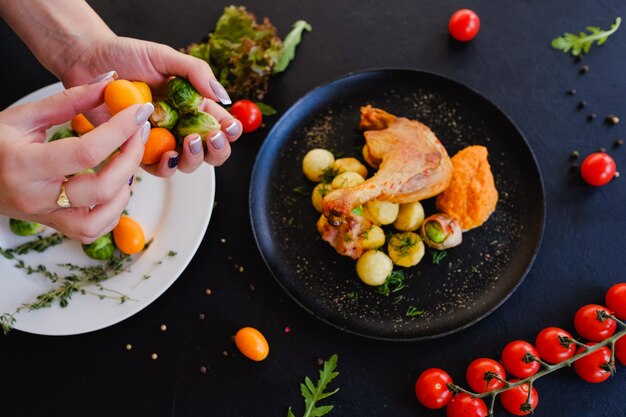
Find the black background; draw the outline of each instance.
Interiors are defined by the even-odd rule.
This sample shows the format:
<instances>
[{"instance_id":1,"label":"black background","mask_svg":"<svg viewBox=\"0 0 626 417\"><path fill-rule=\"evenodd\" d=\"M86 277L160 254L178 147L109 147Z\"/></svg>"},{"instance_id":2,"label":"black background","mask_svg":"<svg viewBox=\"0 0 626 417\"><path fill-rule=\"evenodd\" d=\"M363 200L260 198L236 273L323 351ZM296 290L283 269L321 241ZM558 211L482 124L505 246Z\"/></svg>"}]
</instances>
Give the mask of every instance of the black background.
<instances>
[{"instance_id":1,"label":"black background","mask_svg":"<svg viewBox=\"0 0 626 417\"><path fill-rule=\"evenodd\" d=\"M298 385L305 376L317 374L316 358L339 354L338 394L330 398L335 416L444 416L445 411L427 411L416 402L412 386L423 369L441 366L458 382L464 382L464 369L474 357L498 357L505 343L519 338L531 341L542 328L552 324L573 331L572 315L583 303L602 303L606 288L625 279L626 262L623 209L626 195L622 177L599 189L586 186L570 170L569 154L576 148L583 155L604 147L615 157L619 170L626 162L626 150L611 147L624 132L624 122L612 127L602 122L606 114L624 114L626 29L622 28L603 46L594 48L584 61L591 69L586 75L579 74L580 63L549 47L550 40L566 31L578 31L591 24L607 28L617 15L626 16L626 4L620 1L502 1L400 0L384 2L365 0L298 2L249 0L245 5L259 16L269 16L283 37L295 20L303 18L312 24L287 72L273 78L267 101L281 113L312 87L351 71L382 67L402 67L430 70L463 82L492 100L518 124L537 156L546 188L547 219L542 247L534 265L521 287L493 314L472 327L442 339L416 343L379 342L345 334L309 316L284 294L262 262L253 238L248 215L248 185L256 154L275 117L263 129L239 139L228 162L217 170L217 204L202 245L186 271L166 293L146 309L122 323L94 333L67 337L43 337L15 331L0 338L0 416L150 415L155 416L285 416L289 405L299 412L303 409ZM226 3L203 1L91 1L91 4L116 33L180 47L202 38L212 28ZM626 376L622 366L615 378L597 386L580 381L571 369L562 370L536 382L541 401L536 416L614 416L626 414ZM0 23L0 108L55 80L35 59L5 24ZM271 344L270 357L256 364L239 355L230 337L245 324L262 329ZM446 24L453 10L470 6L481 15L481 33L471 43L460 45L449 38ZM593 123L585 121L590 110L599 115ZM582 98L589 104L585 111L575 108ZM579 91L574 98L565 94L571 87ZM135 347L129 353L123 347L129 342ZM163 322L169 327L165 333L158 329ZM149 358L154 351L160 356L155 362ZM243 272L236 271L234 264L245 267ZM506 415L498 404L497 414ZM197 320L201 311L207 319Z\"/></svg>"}]
</instances>

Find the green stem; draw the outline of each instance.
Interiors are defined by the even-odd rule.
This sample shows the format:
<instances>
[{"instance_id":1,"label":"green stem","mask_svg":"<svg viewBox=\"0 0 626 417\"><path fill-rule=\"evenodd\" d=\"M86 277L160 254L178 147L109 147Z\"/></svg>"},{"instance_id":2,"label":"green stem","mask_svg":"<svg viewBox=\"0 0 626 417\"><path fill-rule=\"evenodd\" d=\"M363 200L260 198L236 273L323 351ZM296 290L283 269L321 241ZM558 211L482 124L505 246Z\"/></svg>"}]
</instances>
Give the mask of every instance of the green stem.
<instances>
[{"instance_id":1,"label":"green stem","mask_svg":"<svg viewBox=\"0 0 626 417\"><path fill-rule=\"evenodd\" d=\"M493 417L493 412L495 404L495 402L497 395L495 394L491 396L491 400L490 405L488 417Z\"/></svg>"}]
</instances>

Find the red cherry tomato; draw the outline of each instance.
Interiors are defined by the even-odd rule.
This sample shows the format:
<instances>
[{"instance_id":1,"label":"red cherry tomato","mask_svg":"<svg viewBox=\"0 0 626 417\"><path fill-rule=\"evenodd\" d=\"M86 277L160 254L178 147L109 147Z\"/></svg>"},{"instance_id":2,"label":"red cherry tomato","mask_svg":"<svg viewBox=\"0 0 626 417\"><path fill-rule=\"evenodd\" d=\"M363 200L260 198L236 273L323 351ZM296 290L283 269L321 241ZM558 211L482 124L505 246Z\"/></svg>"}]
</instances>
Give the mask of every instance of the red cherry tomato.
<instances>
[{"instance_id":1,"label":"red cherry tomato","mask_svg":"<svg viewBox=\"0 0 626 417\"><path fill-rule=\"evenodd\" d=\"M607 313L611 313L604 307L599 305L590 304L582 307L578 310L574 318L574 325L577 332L584 338L592 341L599 342L604 340L614 334L616 329L616 322L612 319L608 318L600 319L598 311L603 311Z\"/></svg>"},{"instance_id":2,"label":"red cherry tomato","mask_svg":"<svg viewBox=\"0 0 626 417\"><path fill-rule=\"evenodd\" d=\"M501 402L504 408L510 413L517 416L522 416L530 414L536 409L539 401L539 397L537 392L533 385L529 398L529 390L530 384L527 383L500 393ZM513 380L509 382L516 382L520 380Z\"/></svg>"},{"instance_id":3,"label":"red cherry tomato","mask_svg":"<svg viewBox=\"0 0 626 417\"><path fill-rule=\"evenodd\" d=\"M452 15L449 21L449 31L451 36L457 40L464 42L470 41L472 39L477 35L480 27L480 20L477 14L473 11L469 9L460 9Z\"/></svg>"},{"instance_id":4,"label":"red cherry tomato","mask_svg":"<svg viewBox=\"0 0 626 417\"><path fill-rule=\"evenodd\" d=\"M243 99L235 102L230 109L230 113L242 123L243 131L247 133L254 131L261 125L262 119L262 113L258 106L253 101Z\"/></svg>"},{"instance_id":5,"label":"red cherry tomato","mask_svg":"<svg viewBox=\"0 0 626 417\"><path fill-rule=\"evenodd\" d=\"M452 384L452 380L448 373L438 368L431 368L422 373L416 382L415 387L415 391L417 398L421 404L430 409L437 409L446 406L452 397L452 393L448 388L447 384Z\"/></svg>"},{"instance_id":6,"label":"red cherry tomato","mask_svg":"<svg viewBox=\"0 0 626 417\"><path fill-rule=\"evenodd\" d=\"M536 361L530 360L530 355L540 359L538 351L529 343L521 340L517 340L509 343L503 350L502 355L502 363L508 372L519 378L526 378L535 374L540 370L540 363Z\"/></svg>"},{"instance_id":7,"label":"red cherry tomato","mask_svg":"<svg viewBox=\"0 0 626 417\"><path fill-rule=\"evenodd\" d=\"M616 343L615 348L615 355L617 359L621 364L626 366L626 336L622 336Z\"/></svg>"},{"instance_id":8,"label":"red cherry tomato","mask_svg":"<svg viewBox=\"0 0 626 417\"><path fill-rule=\"evenodd\" d=\"M486 358L480 358L473 361L468 367L466 374L468 385L477 393L483 393L504 387L505 383L493 377L489 379L489 383L487 383L488 375L489 371L505 381L506 377L506 372L503 366L498 362L492 359Z\"/></svg>"},{"instance_id":9,"label":"red cherry tomato","mask_svg":"<svg viewBox=\"0 0 626 417\"><path fill-rule=\"evenodd\" d=\"M615 162L611 156L603 152L596 152L598 153L593 153L586 157L582 163L580 171L583 178L588 184L595 186L601 186L606 184L614 178L616 170L616 166Z\"/></svg>"},{"instance_id":10,"label":"red cherry tomato","mask_svg":"<svg viewBox=\"0 0 626 417\"><path fill-rule=\"evenodd\" d=\"M448 405L446 411L447 417L484 417L488 415L487 407L482 399L473 397L465 393L460 393L453 396Z\"/></svg>"},{"instance_id":11,"label":"red cherry tomato","mask_svg":"<svg viewBox=\"0 0 626 417\"><path fill-rule=\"evenodd\" d=\"M565 344L558 338L564 338L573 339L572 335L566 331L555 327L549 327L542 330L537 336L535 344L537 350L542 360L552 364L557 364L572 357L575 353L576 349L574 343Z\"/></svg>"},{"instance_id":12,"label":"red cherry tomato","mask_svg":"<svg viewBox=\"0 0 626 417\"><path fill-rule=\"evenodd\" d=\"M606 294L605 303L608 309L619 319L626 320L626 283L619 283L611 287Z\"/></svg>"},{"instance_id":13,"label":"red cherry tomato","mask_svg":"<svg viewBox=\"0 0 626 417\"><path fill-rule=\"evenodd\" d=\"M611 376L611 372L605 368L609 366L611 359L611 352L605 345L598 350L590 354L579 359L574 362L574 368L579 377L588 382L593 383L599 383L605 381ZM586 348L581 346L577 351L577 354L584 352ZM597 343L592 342L587 345L592 346Z\"/></svg>"}]
</instances>

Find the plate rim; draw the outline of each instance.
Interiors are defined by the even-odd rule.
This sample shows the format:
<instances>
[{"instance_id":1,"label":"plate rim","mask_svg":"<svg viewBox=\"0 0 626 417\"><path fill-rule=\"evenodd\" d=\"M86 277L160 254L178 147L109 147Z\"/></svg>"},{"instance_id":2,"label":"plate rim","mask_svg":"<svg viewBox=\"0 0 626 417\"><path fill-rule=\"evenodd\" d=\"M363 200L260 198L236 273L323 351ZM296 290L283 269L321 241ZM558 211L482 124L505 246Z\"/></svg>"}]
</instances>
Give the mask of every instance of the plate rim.
<instances>
[{"instance_id":1,"label":"plate rim","mask_svg":"<svg viewBox=\"0 0 626 417\"><path fill-rule=\"evenodd\" d=\"M502 108L489 98L472 87L449 76L428 70L403 67L376 67L367 69L350 71L317 85L300 96L284 113L276 122L266 136L257 154L252 171L248 198L249 216L253 234L257 248L267 268L275 280L286 294L300 307L317 319L338 330L354 335L368 339L402 343L436 339L453 334L468 328L486 318L505 303L519 287L526 278L534 264L542 243L545 230L546 212L545 186L541 169L536 156L529 142L521 129ZM255 202L257 194L255 184L259 179L258 171L263 162L262 157L264 152L269 146L269 141L277 133L288 118L293 113L307 100L322 89L330 88L333 84L337 84L359 76L374 75L378 73L393 73L402 72L420 74L438 78L453 83L479 97L493 107L515 129L529 153L531 160L536 171L541 199L539 210L540 219L535 246L523 272L515 284L505 296L482 314L460 326L443 332L425 336L396 338L367 334L347 328L320 316L305 305L293 294L288 290L271 267L269 261L261 247L259 232L255 223Z\"/></svg>"}]
</instances>

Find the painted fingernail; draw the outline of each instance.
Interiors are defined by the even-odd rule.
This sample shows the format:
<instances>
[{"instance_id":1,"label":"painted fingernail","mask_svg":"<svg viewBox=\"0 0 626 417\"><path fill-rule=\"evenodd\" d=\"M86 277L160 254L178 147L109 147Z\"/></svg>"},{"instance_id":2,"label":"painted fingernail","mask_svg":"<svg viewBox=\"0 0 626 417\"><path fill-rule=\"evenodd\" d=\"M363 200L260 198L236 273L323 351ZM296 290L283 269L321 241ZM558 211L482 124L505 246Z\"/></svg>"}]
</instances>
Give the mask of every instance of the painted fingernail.
<instances>
[{"instance_id":1,"label":"painted fingernail","mask_svg":"<svg viewBox=\"0 0 626 417\"><path fill-rule=\"evenodd\" d=\"M171 156L168 161L168 167L171 169L176 168L176 167L178 164L180 157L177 153L176 155Z\"/></svg>"},{"instance_id":2,"label":"painted fingernail","mask_svg":"<svg viewBox=\"0 0 626 417\"><path fill-rule=\"evenodd\" d=\"M151 128L150 122L146 121L141 128L141 138L144 145L145 145L148 140L150 134Z\"/></svg>"},{"instance_id":3,"label":"painted fingernail","mask_svg":"<svg viewBox=\"0 0 626 417\"><path fill-rule=\"evenodd\" d=\"M239 124L235 121L233 121L232 124L225 128L225 131L231 136L235 136L239 134L241 129Z\"/></svg>"},{"instance_id":4,"label":"painted fingernail","mask_svg":"<svg viewBox=\"0 0 626 417\"><path fill-rule=\"evenodd\" d=\"M138 124L140 124L148 120L148 119L153 112L154 111L154 107L152 103L148 101L148 103L143 104L139 109L136 114L136 119Z\"/></svg>"},{"instance_id":5,"label":"painted fingernail","mask_svg":"<svg viewBox=\"0 0 626 417\"><path fill-rule=\"evenodd\" d=\"M200 136L196 135L197 136L193 139L189 141L189 146L190 150L193 155L197 155L201 153L202 149L202 140Z\"/></svg>"},{"instance_id":6,"label":"painted fingernail","mask_svg":"<svg viewBox=\"0 0 626 417\"><path fill-rule=\"evenodd\" d=\"M215 149L219 150L223 149L226 144L226 139L224 135L221 131L219 131L210 137L210 141Z\"/></svg>"},{"instance_id":7,"label":"painted fingernail","mask_svg":"<svg viewBox=\"0 0 626 417\"><path fill-rule=\"evenodd\" d=\"M213 79L210 82L210 87L222 104L227 105L231 104L232 102L226 90L217 80Z\"/></svg>"},{"instance_id":8,"label":"painted fingernail","mask_svg":"<svg viewBox=\"0 0 626 417\"><path fill-rule=\"evenodd\" d=\"M88 83L90 85L96 84L103 81L113 79L117 79L118 75L116 71L111 71L101 74Z\"/></svg>"},{"instance_id":9,"label":"painted fingernail","mask_svg":"<svg viewBox=\"0 0 626 417\"><path fill-rule=\"evenodd\" d=\"M131 186L134 181L134 175L132 175L129 180L128 183L129 186Z\"/></svg>"}]
</instances>

